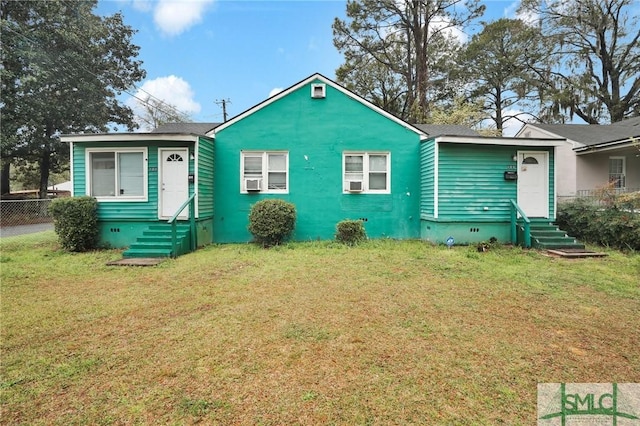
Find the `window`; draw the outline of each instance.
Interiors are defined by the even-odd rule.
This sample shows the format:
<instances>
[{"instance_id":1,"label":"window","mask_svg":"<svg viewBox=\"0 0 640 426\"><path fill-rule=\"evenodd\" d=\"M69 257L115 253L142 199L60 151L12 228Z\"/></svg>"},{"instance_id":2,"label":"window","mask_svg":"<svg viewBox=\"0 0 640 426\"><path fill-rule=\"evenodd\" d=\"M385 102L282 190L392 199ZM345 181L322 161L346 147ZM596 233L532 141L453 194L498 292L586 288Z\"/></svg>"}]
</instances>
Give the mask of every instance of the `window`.
<instances>
[{"instance_id":1,"label":"window","mask_svg":"<svg viewBox=\"0 0 640 426\"><path fill-rule=\"evenodd\" d=\"M625 176L626 172L625 168L625 157L609 157L609 182L613 184L613 188L622 189L626 187Z\"/></svg>"},{"instance_id":2,"label":"window","mask_svg":"<svg viewBox=\"0 0 640 426\"><path fill-rule=\"evenodd\" d=\"M287 193L288 189L288 152L242 152L241 159L241 193L258 191L270 193Z\"/></svg>"},{"instance_id":3,"label":"window","mask_svg":"<svg viewBox=\"0 0 640 426\"><path fill-rule=\"evenodd\" d=\"M87 194L103 200L146 200L147 176L145 170L145 166L147 154L146 149L119 149L115 150L89 149L87 153Z\"/></svg>"},{"instance_id":4,"label":"window","mask_svg":"<svg viewBox=\"0 0 640 426\"><path fill-rule=\"evenodd\" d=\"M390 193L390 153L344 153L343 158L343 179L344 185L343 192L349 192L380 193Z\"/></svg>"}]
</instances>

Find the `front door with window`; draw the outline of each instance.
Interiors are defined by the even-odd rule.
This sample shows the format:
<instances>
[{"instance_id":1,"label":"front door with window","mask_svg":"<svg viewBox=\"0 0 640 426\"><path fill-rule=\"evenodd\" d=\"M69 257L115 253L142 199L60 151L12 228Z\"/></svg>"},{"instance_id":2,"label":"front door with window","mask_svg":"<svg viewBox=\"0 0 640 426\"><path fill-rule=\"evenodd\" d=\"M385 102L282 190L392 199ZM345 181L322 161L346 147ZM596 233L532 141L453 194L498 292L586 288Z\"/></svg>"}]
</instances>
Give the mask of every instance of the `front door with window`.
<instances>
[{"instance_id":1,"label":"front door with window","mask_svg":"<svg viewBox=\"0 0 640 426\"><path fill-rule=\"evenodd\" d=\"M169 218L173 216L184 202L188 199L188 184L189 162L188 149L161 149L159 157L160 161L159 180L159 216L165 218ZM178 217L183 218L187 218L189 214L187 206Z\"/></svg>"},{"instance_id":2,"label":"front door with window","mask_svg":"<svg viewBox=\"0 0 640 426\"><path fill-rule=\"evenodd\" d=\"M548 218L549 214L548 153L543 151L529 152L525 152L519 151L518 157L517 203L528 217L539 217Z\"/></svg>"}]
</instances>

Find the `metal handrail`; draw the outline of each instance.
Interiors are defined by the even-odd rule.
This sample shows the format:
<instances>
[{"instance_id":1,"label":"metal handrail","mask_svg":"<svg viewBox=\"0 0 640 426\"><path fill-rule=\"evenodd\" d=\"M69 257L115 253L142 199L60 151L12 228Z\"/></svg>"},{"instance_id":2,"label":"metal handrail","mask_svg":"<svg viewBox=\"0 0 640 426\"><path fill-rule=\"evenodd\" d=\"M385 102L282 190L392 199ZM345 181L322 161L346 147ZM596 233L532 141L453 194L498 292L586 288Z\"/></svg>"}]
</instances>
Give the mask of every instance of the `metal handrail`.
<instances>
[{"instance_id":1,"label":"metal handrail","mask_svg":"<svg viewBox=\"0 0 640 426\"><path fill-rule=\"evenodd\" d=\"M167 222L171 225L172 247L172 257L177 257L177 218L188 205L190 207L189 212L190 241L191 252L195 250L197 246L195 227L195 201L196 193L194 193L183 203L177 211Z\"/></svg>"},{"instance_id":2,"label":"metal handrail","mask_svg":"<svg viewBox=\"0 0 640 426\"><path fill-rule=\"evenodd\" d=\"M517 214L519 213L523 220L524 224L524 245L527 249L531 247L531 243L530 220L523 211L513 199L510 200L511 208L510 206L511 218L511 240L513 244L517 244Z\"/></svg>"}]
</instances>

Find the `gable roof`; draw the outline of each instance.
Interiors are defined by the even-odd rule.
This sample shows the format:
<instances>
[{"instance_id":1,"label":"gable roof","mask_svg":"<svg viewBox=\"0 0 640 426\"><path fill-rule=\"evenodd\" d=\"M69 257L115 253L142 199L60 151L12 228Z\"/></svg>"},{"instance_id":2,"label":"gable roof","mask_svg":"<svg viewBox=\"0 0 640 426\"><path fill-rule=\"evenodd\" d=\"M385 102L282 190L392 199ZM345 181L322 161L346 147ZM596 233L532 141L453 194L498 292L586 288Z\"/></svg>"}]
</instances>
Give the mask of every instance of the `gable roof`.
<instances>
[{"instance_id":1,"label":"gable roof","mask_svg":"<svg viewBox=\"0 0 640 426\"><path fill-rule=\"evenodd\" d=\"M444 135L467 136L479 136L480 134L476 131L465 126L461 125L452 125L430 124L415 124L415 127L423 131L426 135L430 137Z\"/></svg>"},{"instance_id":2,"label":"gable roof","mask_svg":"<svg viewBox=\"0 0 640 426\"><path fill-rule=\"evenodd\" d=\"M424 138L426 136L419 128L404 121L386 111L354 93L343 87L337 83L319 73L316 73L286 89L258 104L232 118L226 122L211 130L206 135L212 136L216 133L223 130L227 127L243 119L257 111L286 96L291 93L312 82L318 80L330 86L385 117L414 132Z\"/></svg>"},{"instance_id":3,"label":"gable roof","mask_svg":"<svg viewBox=\"0 0 640 426\"><path fill-rule=\"evenodd\" d=\"M544 130L548 132L582 144L588 146L598 145L606 143L625 140L634 137L640 137L640 117L634 117L609 125L564 124L552 124L528 123L518 134L522 133L523 129L528 126Z\"/></svg>"},{"instance_id":4,"label":"gable roof","mask_svg":"<svg viewBox=\"0 0 640 426\"><path fill-rule=\"evenodd\" d=\"M216 127L222 123L189 122L187 123L166 123L159 126L150 133L178 134L192 134L205 135Z\"/></svg>"}]
</instances>

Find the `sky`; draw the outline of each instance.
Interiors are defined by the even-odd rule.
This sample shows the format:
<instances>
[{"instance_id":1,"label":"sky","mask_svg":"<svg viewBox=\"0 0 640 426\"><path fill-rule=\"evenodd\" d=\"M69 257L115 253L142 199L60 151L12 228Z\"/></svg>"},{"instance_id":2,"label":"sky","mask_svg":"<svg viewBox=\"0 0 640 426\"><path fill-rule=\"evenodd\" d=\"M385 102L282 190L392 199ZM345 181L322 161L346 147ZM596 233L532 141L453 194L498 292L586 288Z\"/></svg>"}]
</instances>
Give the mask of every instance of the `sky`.
<instances>
[{"instance_id":1,"label":"sky","mask_svg":"<svg viewBox=\"0 0 640 426\"><path fill-rule=\"evenodd\" d=\"M222 100L225 100L228 119L239 114L280 91L291 86L317 72L335 80L335 70L343 63L343 58L334 46L331 27L335 17L345 19L346 1L330 0L249 1L241 0L100 0L96 12L102 15L122 14L125 23L137 31L131 42L140 47L138 59L142 61L148 76L123 96L123 101L133 107L136 103L133 95L144 98L149 94L175 106L196 122L223 122ZM483 1L487 9L480 21L490 21L504 17L515 18L518 0ZM465 32L458 32L459 37L466 38L479 29L479 24ZM514 134L521 125L515 123L504 134Z\"/></svg>"}]
</instances>

